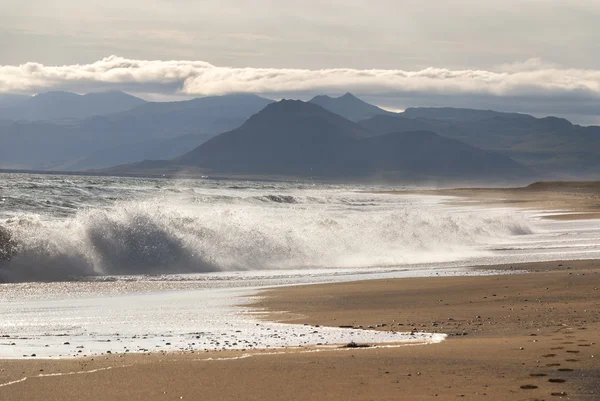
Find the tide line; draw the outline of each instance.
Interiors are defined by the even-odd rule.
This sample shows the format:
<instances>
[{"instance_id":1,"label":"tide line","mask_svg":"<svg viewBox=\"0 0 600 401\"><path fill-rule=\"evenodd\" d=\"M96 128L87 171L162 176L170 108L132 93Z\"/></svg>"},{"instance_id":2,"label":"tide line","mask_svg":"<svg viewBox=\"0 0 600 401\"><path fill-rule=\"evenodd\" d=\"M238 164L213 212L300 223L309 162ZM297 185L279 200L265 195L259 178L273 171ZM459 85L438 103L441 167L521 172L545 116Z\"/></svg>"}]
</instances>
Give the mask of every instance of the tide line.
<instances>
[{"instance_id":1,"label":"tide line","mask_svg":"<svg viewBox=\"0 0 600 401\"><path fill-rule=\"evenodd\" d=\"M85 371L76 371L60 373L56 373L40 374L36 376L26 377L13 381L5 383L0 384L0 387L4 387L24 382L29 379L49 377L68 376L73 375L86 374L90 374L102 371L110 370L116 368L124 368L134 366L132 365L122 365L124 366L110 367L101 368Z\"/></svg>"}]
</instances>

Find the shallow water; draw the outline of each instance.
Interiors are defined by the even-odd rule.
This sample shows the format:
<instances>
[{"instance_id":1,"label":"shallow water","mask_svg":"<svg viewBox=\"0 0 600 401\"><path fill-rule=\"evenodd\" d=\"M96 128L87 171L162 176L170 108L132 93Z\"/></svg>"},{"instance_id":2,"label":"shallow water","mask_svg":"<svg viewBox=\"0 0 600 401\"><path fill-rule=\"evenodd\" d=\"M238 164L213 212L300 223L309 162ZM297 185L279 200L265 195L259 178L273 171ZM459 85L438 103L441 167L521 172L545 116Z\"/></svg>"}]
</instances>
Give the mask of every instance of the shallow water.
<instances>
[{"instance_id":1,"label":"shallow water","mask_svg":"<svg viewBox=\"0 0 600 401\"><path fill-rule=\"evenodd\" d=\"M438 341L442 338L422 333L419 337L366 330L332 329L258 322L253 312L242 307L257 289L269 286L379 278L471 273L463 268L470 265L600 257L600 225L598 221L554 221L540 219L541 213L504 209L486 209L470 201L467 206L448 206L445 198L378 194L371 191L392 188L318 185L309 183L281 183L193 180L175 180L0 174L0 228L9 235L4 241L5 256L0 265L0 302L0 357L52 357L163 350L245 349L355 342L381 343L411 341Z\"/></svg>"}]
</instances>

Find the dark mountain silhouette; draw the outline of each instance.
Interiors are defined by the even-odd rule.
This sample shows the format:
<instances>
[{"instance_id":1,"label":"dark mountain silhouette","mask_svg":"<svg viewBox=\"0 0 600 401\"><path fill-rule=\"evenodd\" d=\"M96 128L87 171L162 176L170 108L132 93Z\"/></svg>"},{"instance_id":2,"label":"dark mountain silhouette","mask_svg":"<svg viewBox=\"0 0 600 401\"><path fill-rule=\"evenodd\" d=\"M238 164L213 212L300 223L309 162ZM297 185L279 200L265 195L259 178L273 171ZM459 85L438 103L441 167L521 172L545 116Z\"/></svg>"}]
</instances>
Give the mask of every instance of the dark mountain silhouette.
<instances>
[{"instance_id":1,"label":"dark mountain silhouette","mask_svg":"<svg viewBox=\"0 0 600 401\"><path fill-rule=\"evenodd\" d=\"M0 119L36 121L46 120L79 119L88 117L115 113L131 109L145 103L145 101L125 93L117 91L90 93L83 95L67 92L60 92L56 91L43 93L30 97L23 101L4 107L0 107Z\"/></svg>"},{"instance_id":2,"label":"dark mountain silhouette","mask_svg":"<svg viewBox=\"0 0 600 401\"><path fill-rule=\"evenodd\" d=\"M528 115L477 110L424 108L411 110L396 116L378 116L358 122L362 127L377 134L381 134L418 129L432 131L444 136L458 140L476 147L505 155L546 175L552 175L556 178L600 178L600 126L584 127L572 124L567 120L555 117L537 118Z\"/></svg>"},{"instance_id":3,"label":"dark mountain silhouette","mask_svg":"<svg viewBox=\"0 0 600 401\"><path fill-rule=\"evenodd\" d=\"M362 100L347 92L345 95L335 98L324 95L317 96L310 100L310 102L318 105L334 113L342 116L352 121L357 121L369 118L378 115L395 115L396 113L389 112Z\"/></svg>"},{"instance_id":4,"label":"dark mountain silhouette","mask_svg":"<svg viewBox=\"0 0 600 401\"><path fill-rule=\"evenodd\" d=\"M107 167L122 163L131 163L148 158L171 158L190 150L215 134L237 128L248 118L269 104L271 100L252 95L230 95L202 98L179 102L147 103L125 112L77 120L0 123L0 168L46 169L59 170L80 170Z\"/></svg>"},{"instance_id":5,"label":"dark mountain silhouette","mask_svg":"<svg viewBox=\"0 0 600 401\"><path fill-rule=\"evenodd\" d=\"M193 165L225 172L263 173L268 174L309 175L326 171L331 166L329 158L345 144L359 138L369 137L370 133L353 123L316 105L296 100L284 100L268 106L262 111L252 117L238 129L216 136L199 147L177 159L176 163Z\"/></svg>"},{"instance_id":6,"label":"dark mountain silhouette","mask_svg":"<svg viewBox=\"0 0 600 401\"><path fill-rule=\"evenodd\" d=\"M426 131L407 131L377 136L361 140L354 143L350 151L343 155L344 161L344 166L354 166L356 176L381 176L393 181L408 181L438 179L454 181L467 180L476 180L480 181L485 179L505 181L518 181L531 176L531 172L511 159L495 153L479 149L461 142Z\"/></svg>"},{"instance_id":7,"label":"dark mountain silhouette","mask_svg":"<svg viewBox=\"0 0 600 401\"><path fill-rule=\"evenodd\" d=\"M430 132L396 133L373 137L371 133L354 123L311 103L285 100L268 106L237 129L218 135L193 150L170 162L148 161L135 165L125 166L108 170L114 172L140 173L145 170L174 172L178 168L182 170L190 169L210 175L241 175L291 177L311 177L319 179L354 180L378 180L400 182L412 182L435 179L450 181L473 179L515 181L527 177L529 173L527 169L507 157L478 149L449 138L445 138Z\"/></svg>"}]
</instances>

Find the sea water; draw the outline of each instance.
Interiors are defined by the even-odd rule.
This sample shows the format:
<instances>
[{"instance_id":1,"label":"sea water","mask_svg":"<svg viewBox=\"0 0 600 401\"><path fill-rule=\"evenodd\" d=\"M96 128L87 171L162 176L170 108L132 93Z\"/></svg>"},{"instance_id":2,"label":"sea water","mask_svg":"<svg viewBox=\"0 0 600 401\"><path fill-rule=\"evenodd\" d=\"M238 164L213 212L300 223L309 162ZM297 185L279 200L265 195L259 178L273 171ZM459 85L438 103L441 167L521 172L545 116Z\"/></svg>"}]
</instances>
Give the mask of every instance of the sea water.
<instances>
[{"instance_id":1,"label":"sea water","mask_svg":"<svg viewBox=\"0 0 600 401\"><path fill-rule=\"evenodd\" d=\"M0 357L60 357L108 353L189 350L254 349L341 344L353 341L374 343L437 342L444 336L422 333L415 335L387 332L268 323L257 320L256 311L245 306L258 289L273 286L366 279L471 273L466 267L473 265L600 257L600 229L598 221L556 221L541 219L542 211L522 211L510 208L487 208L474 203L453 207L445 197L387 194L382 191L406 188L317 184L309 182L284 183L218 180L178 180L19 174L0 174L0 283L0 350Z\"/></svg>"}]
</instances>

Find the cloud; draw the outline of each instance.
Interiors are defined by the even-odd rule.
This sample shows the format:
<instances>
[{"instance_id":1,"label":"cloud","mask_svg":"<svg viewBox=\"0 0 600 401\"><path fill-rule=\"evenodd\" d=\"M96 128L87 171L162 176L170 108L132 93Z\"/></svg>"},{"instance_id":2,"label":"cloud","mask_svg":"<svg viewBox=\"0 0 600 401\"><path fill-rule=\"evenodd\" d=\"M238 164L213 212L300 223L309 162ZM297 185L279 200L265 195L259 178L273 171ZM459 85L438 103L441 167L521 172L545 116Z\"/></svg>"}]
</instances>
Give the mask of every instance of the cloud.
<instances>
[{"instance_id":1,"label":"cloud","mask_svg":"<svg viewBox=\"0 0 600 401\"><path fill-rule=\"evenodd\" d=\"M563 68L536 59L502 66L493 71L472 69L456 70L431 67L416 71L381 69L364 70L345 68L312 70L306 69L247 68L220 67L203 61L187 61L137 60L111 56L93 63L53 66L32 62L16 66L5 65L0 67L0 93L33 93L51 89L82 88L135 88L153 93L196 95L217 95L238 92L259 93L327 92L351 91L371 95L390 93L425 93L449 95L534 96L547 95L576 95L590 97L600 97L600 70Z\"/></svg>"},{"instance_id":2,"label":"cloud","mask_svg":"<svg viewBox=\"0 0 600 401\"><path fill-rule=\"evenodd\" d=\"M413 71L385 69L352 69L348 68L324 69L247 68L219 67L203 61L159 60L138 60L111 56L93 63L52 66L31 62L16 66L0 66L0 93L14 93L31 94L52 90L67 90L80 93L103 90L121 90L139 95L149 100L174 100L200 96L233 93L256 93L275 98L296 98L307 99L316 94L340 94L350 91L375 104L394 109L421 106L445 106L475 108L486 108L504 111L523 112L541 116L552 115L563 116L584 124L597 124L600 95L600 70L565 68L537 59L501 65L491 69L465 69L429 68Z\"/></svg>"}]
</instances>

